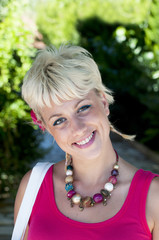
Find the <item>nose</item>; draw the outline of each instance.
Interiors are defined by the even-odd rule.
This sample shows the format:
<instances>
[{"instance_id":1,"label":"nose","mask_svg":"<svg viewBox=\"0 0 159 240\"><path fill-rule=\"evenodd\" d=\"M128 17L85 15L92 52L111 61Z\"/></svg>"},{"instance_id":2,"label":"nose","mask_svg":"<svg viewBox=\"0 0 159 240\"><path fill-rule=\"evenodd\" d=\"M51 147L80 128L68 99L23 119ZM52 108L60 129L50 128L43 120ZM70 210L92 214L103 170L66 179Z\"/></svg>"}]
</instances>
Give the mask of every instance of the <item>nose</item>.
<instances>
[{"instance_id":1,"label":"nose","mask_svg":"<svg viewBox=\"0 0 159 240\"><path fill-rule=\"evenodd\" d=\"M83 135L86 131L86 123L81 119L74 117L71 122L71 127L72 135L75 136L79 136Z\"/></svg>"}]
</instances>

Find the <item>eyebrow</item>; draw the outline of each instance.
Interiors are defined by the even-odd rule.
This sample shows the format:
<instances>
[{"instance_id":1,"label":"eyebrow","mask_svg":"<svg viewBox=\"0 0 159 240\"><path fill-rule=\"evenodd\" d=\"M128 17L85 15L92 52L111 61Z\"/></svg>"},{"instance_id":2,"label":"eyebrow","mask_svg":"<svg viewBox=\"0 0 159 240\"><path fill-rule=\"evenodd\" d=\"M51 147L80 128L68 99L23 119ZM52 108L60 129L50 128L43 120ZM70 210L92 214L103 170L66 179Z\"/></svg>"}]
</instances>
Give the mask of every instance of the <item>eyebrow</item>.
<instances>
[{"instance_id":1,"label":"eyebrow","mask_svg":"<svg viewBox=\"0 0 159 240\"><path fill-rule=\"evenodd\" d=\"M87 99L82 99L80 100L79 100L75 106L76 109L77 107L82 101L86 100Z\"/></svg>"},{"instance_id":2,"label":"eyebrow","mask_svg":"<svg viewBox=\"0 0 159 240\"><path fill-rule=\"evenodd\" d=\"M55 114L54 114L49 117L49 120L54 117L59 117L63 115L61 113L57 114L59 113ZM74 108L77 108L80 103L85 100L87 99L82 99L78 101Z\"/></svg>"},{"instance_id":3,"label":"eyebrow","mask_svg":"<svg viewBox=\"0 0 159 240\"><path fill-rule=\"evenodd\" d=\"M50 116L49 119L49 120L54 117L58 117L62 115L63 114L54 114Z\"/></svg>"}]
</instances>

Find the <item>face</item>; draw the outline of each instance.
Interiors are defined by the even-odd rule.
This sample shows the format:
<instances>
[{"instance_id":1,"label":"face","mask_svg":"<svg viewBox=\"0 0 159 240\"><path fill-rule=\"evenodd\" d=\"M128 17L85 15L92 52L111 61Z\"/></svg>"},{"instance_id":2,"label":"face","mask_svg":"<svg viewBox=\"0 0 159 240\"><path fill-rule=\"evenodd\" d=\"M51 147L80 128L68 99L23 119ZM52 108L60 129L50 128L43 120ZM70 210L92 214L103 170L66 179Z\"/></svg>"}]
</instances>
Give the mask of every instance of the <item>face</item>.
<instances>
[{"instance_id":1,"label":"face","mask_svg":"<svg viewBox=\"0 0 159 240\"><path fill-rule=\"evenodd\" d=\"M108 119L109 112L108 103L104 95L98 96L94 91L90 91L83 99L74 99L70 101L64 101L61 105L57 105L53 103L51 107L44 106L40 111L45 122L45 127L55 139L57 143L61 148L64 151L72 155L73 158L90 158L95 158L99 156L109 137L109 128L110 130Z\"/></svg>"}]
</instances>

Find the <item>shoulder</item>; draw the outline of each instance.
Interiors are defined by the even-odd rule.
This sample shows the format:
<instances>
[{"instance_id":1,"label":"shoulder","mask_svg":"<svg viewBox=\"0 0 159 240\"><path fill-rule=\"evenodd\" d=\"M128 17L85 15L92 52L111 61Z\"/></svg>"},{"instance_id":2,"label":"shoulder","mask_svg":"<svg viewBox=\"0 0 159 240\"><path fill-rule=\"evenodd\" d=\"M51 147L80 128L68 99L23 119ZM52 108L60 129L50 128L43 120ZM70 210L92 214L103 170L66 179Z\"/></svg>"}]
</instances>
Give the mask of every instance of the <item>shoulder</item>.
<instances>
[{"instance_id":1,"label":"shoulder","mask_svg":"<svg viewBox=\"0 0 159 240\"><path fill-rule=\"evenodd\" d=\"M159 237L159 203L159 177L155 177L152 181L149 190L147 200L147 210L148 214L152 220L153 226L152 225L153 239L158 239L157 238L158 235ZM156 235L156 238L155 237Z\"/></svg>"},{"instance_id":2,"label":"shoulder","mask_svg":"<svg viewBox=\"0 0 159 240\"><path fill-rule=\"evenodd\" d=\"M14 210L14 222L15 222L21 203L23 199L24 194L29 180L32 170L31 170L25 174L20 183L16 197L15 201Z\"/></svg>"}]
</instances>

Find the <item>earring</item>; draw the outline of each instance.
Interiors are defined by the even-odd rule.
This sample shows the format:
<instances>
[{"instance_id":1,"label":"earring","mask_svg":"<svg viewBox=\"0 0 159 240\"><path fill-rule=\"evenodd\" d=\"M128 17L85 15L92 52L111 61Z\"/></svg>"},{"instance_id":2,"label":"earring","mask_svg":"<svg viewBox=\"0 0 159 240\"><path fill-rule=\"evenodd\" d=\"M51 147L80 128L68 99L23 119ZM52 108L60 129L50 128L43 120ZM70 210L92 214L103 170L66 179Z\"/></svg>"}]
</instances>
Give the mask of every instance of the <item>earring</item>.
<instances>
[{"instance_id":1,"label":"earring","mask_svg":"<svg viewBox=\"0 0 159 240\"><path fill-rule=\"evenodd\" d=\"M68 164L69 165L71 163L72 159L70 154L68 153L66 153L65 156L65 172Z\"/></svg>"}]
</instances>

